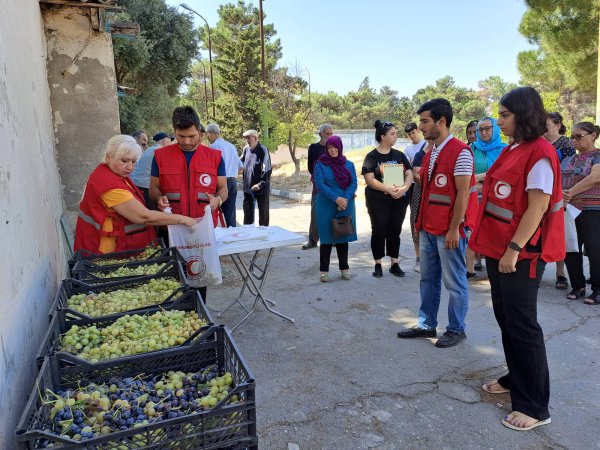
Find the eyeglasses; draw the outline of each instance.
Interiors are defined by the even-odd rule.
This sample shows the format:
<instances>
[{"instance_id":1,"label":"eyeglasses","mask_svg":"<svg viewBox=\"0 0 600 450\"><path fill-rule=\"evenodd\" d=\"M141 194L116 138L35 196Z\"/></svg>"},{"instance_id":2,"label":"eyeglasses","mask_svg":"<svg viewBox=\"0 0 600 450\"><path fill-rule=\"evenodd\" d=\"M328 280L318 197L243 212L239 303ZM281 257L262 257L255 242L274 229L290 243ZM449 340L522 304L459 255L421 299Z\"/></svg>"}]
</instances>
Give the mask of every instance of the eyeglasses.
<instances>
[{"instance_id":1,"label":"eyeglasses","mask_svg":"<svg viewBox=\"0 0 600 450\"><path fill-rule=\"evenodd\" d=\"M476 130L480 133L485 132L490 132L488 131L492 130L493 126L483 126L485 127L480 127Z\"/></svg>"},{"instance_id":2,"label":"eyeglasses","mask_svg":"<svg viewBox=\"0 0 600 450\"><path fill-rule=\"evenodd\" d=\"M583 138L583 137L588 135L591 133L587 133L585 134L573 134L571 137L572 140L579 140Z\"/></svg>"}]
</instances>

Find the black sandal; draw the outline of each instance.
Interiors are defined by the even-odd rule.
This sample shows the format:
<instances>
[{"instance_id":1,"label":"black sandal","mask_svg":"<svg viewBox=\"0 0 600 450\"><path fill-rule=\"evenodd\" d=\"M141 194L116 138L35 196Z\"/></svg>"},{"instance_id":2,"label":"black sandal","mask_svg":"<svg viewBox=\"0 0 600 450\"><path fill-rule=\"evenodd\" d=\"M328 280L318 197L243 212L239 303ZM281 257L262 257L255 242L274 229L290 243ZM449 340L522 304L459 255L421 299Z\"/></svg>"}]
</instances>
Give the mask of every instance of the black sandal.
<instances>
[{"instance_id":1,"label":"black sandal","mask_svg":"<svg viewBox=\"0 0 600 450\"><path fill-rule=\"evenodd\" d=\"M586 291L585 286L584 288L578 289L572 289L571 292L566 295L566 298L570 300L577 300L577 299L585 297Z\"/></svg>"},{"instance_id":2,"label":"black sandal","mask_svg":"<svg viewBox=\"0 0 600 450\"><path fill-rule=\"evenodd\" d=\"M600 304L600 291L592 291L592 292L589 296L585 298L584 303L584 304L591 305L596 305Z\"/></svg>"},{"instance_id":3,"label":"black sandal","mask_svg":"<svg viewBox=\"0 0 600 450\"><path fill-rule=\"evenodd\" d=\"M555 284L555 288L559 290L565 290L567 289L569 284L567 278L564 276L557 276L556 282Z\"/></svg>"}]
</instances>

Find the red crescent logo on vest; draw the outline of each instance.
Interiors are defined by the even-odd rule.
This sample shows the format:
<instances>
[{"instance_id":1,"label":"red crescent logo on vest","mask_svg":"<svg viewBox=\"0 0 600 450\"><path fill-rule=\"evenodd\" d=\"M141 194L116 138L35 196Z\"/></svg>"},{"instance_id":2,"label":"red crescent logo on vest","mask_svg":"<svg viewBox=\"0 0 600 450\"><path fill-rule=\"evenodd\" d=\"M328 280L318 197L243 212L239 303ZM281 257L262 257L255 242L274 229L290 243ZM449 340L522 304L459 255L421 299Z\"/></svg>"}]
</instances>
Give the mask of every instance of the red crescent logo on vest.
<instances>
[{"instance_id":1,"label":"red crescent logo on vest","mask_svg":"<svg viewBox=\"0 0 600 450\"><path fill-rule=\"evenodd\" d=\"M186 258L186 273L189 279L197 279L202 277L205 273L206 269L206 265L202 257L197 256L194 256Z\"/></svg>"},{"instance_id":2,"label":"red crescent logo on vest","mask_svg":"<svg viewBox=\"0 0 600 450\"><path fill-rule=\"evenodd\" d=\"M509 197L511 195L512 191L511 185L507 183L502 181L498 181L495 186L494 188L494 192L495 196L499 199L505 199Z\"/></svg>"},{"instance_id":3,"label":"red crescent logo on vest","mask_svg":"<svg viewBox=\"0 0 600 450\"><path fill-rule=\"evenodd\" d=\"M436 186L439 187L444 187L447 185L448 181L447 176L444 174L439 174L435 176L434 181Z\"/></svg>"},{"instance_id":4,"label":"red crescent logo on vest","mask_svg":"<svg viewBox=\"0 0 600 450\"><path fill-rule=\"evenodd\" d=\"M201 174L199 177L199 181L201 185L207 187L211 185L212 179L210 175L208 174Z\"/></svg>"}]
</instances>

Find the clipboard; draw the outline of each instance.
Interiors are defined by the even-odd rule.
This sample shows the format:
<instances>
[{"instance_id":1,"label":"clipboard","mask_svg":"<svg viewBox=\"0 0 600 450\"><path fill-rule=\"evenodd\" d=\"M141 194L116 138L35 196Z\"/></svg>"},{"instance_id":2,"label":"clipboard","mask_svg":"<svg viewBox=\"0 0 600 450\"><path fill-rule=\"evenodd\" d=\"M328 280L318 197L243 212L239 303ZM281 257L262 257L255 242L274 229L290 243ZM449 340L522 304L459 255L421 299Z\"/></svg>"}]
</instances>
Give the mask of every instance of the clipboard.
<instances>
[{"instance_id":1,"label":"clipboard","mask_svg":"<svg viewBox=\"0 0 600 450\"><path fill-rule=\"evenodd\" d=\"M389 186L395 185L400 187L404 185L404 164L395 164L393 165L385 165L381 166L381 168L383 179L383 184Z\"/></svg>"}]
</instances>

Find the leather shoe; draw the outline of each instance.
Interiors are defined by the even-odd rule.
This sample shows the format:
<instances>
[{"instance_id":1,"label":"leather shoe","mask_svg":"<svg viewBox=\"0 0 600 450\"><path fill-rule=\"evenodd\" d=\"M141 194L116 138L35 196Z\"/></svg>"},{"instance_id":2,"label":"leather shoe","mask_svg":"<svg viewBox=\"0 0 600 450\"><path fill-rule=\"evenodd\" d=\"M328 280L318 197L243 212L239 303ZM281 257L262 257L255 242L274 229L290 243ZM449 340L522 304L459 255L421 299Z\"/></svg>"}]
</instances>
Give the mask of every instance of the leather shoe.
<instances>
[{"instance_id":1,"label":"leather shoe","mask_svg":"<svg viewBox=\"0 0 600 450\"><path fill-rule=\"evenodd\" d=\"M317 247L317 244L310 241L303 245L302 245L301 249L304 250L305 250Z\"/></svg>"},{"instance_id":2,"label":"leather shoe","mask_svg":"<svg viewBox=\"0 0 600 450\"><path fill-rule=\"evenodd\" d=\"M435 346L439 348L445 348L452 347L456 345L461 341L466 338L465 332L455 332L447 330L440 338L436 341Z\"/></svg>"},{"instance_id":3,"label":"leather shoe","mask_svg":"<svg viewBox=\"0 0 600 450\"><path fill-rule=\"evenodd\" d=\"M428 330L422 329L417 326L413 326L413 327L402 330L397 333L398 338L409 338L428 337L426 338L436 337L437 333L436 330Z\"/></svg>"}]
</instances>

